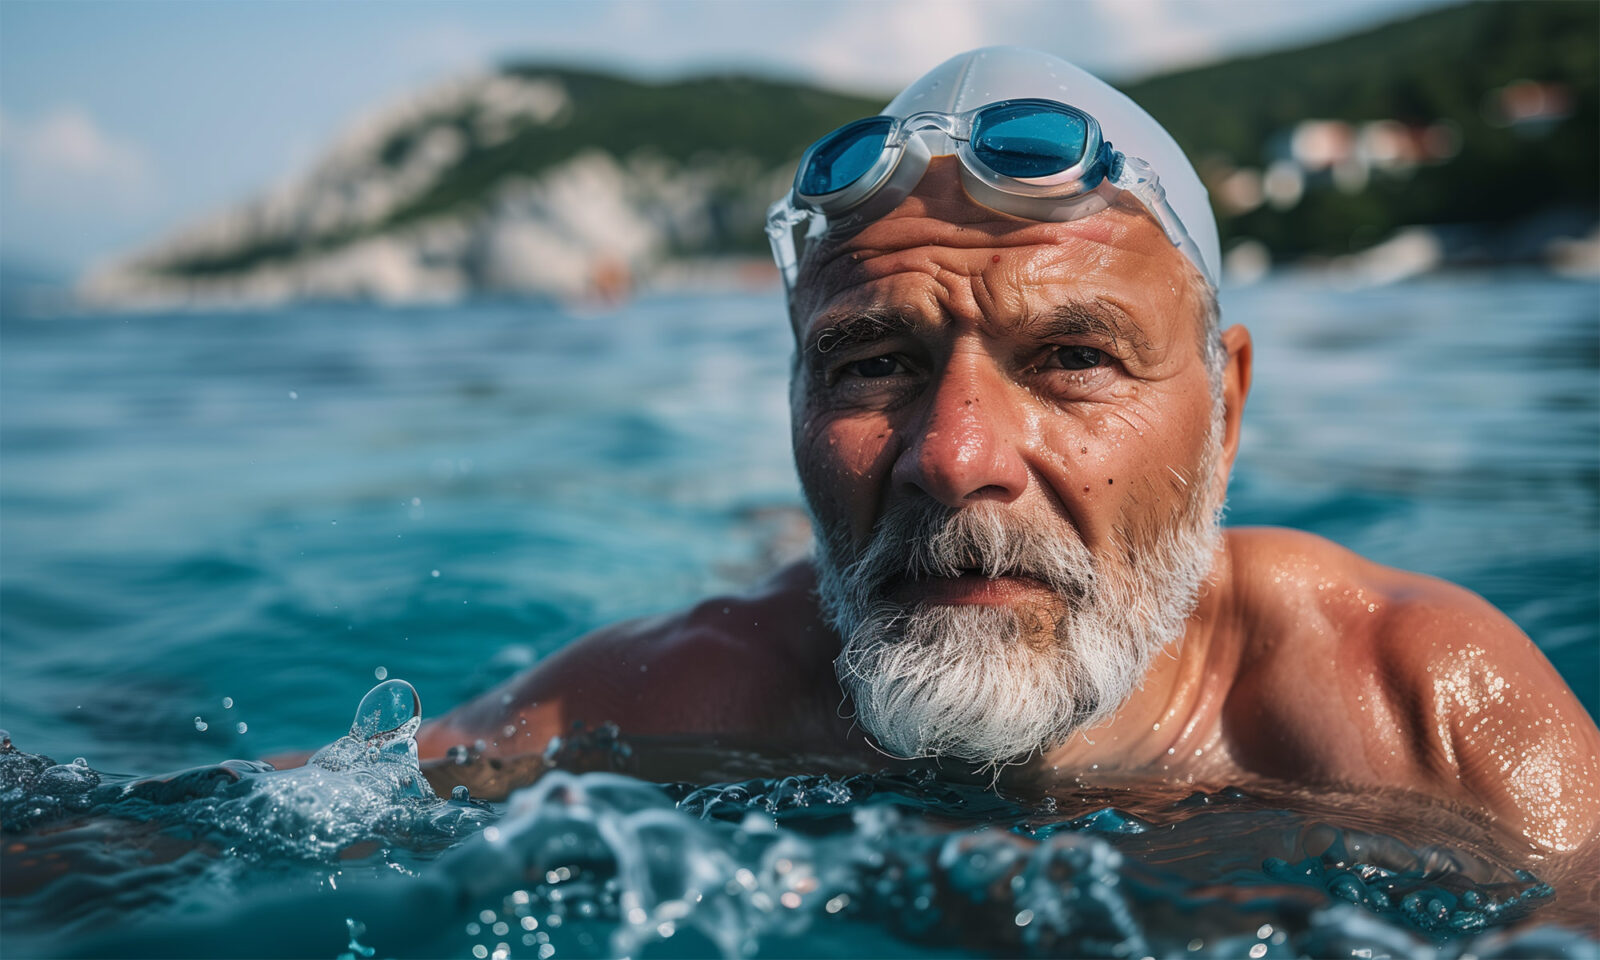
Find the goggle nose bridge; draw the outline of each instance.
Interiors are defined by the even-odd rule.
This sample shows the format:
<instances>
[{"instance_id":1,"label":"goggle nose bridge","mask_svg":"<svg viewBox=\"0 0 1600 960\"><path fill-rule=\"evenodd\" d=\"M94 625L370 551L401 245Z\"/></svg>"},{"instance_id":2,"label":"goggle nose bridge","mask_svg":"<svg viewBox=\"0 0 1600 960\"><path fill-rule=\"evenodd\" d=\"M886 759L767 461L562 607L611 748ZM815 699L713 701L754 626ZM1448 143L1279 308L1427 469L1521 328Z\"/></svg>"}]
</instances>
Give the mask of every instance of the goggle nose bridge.
<instances>
[{"instance_id":1,"label":"goggle nose bridge","mask_svg":"<svg viewBox=\"0 0 1600 960\"><path fill-rule=\"evenodd\" d=\"M964 142L970 139L972 120L969 114L954 115L935 111L930 111L910 115L900 121L897 130L898 138L921 137L926 140L926 132L933 130L943 134L953 141Z\"/></svg>"}]
</instances>

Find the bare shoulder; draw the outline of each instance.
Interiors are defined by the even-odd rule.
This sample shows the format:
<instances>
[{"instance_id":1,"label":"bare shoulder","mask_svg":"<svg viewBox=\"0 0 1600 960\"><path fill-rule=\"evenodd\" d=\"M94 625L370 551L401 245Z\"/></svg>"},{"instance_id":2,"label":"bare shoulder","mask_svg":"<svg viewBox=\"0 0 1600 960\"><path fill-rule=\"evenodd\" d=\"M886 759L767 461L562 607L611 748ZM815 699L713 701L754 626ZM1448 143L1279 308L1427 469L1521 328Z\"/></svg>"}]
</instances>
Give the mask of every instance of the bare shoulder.
<instances>
[{"instance_id":1,"label":"bare shoulder","mask_svg":"<svg viewBox=\"0 0 1600 960\"><path fill-rule=\"evenodd\" d=\"M454 743L483 739L493 752L506 755L540 751L549 738L581 724L591 728L612 722L633 736L740 733L779 721L781 712L803 701L821 668L830 665L829 633L816 619L809 566L798 565L786 569L749 593L708 598L683 611L616 624L577 639L535 667L457 709L426 730L421 742L424 757L440 753Z\"/></svg>"},{"instance_id":2,"label":"bare shoulder","mask_svg":"<svg viewBox=\"0 0 1600 960\"><path fill-rule=\"evenodd\" d=\"M1238 729L1246 753L1274 773L1319 774L1331 780L1403 786L1471 804L1494 814L1505 829L1546 851L1571 850L1592 840L1600 826L1600 733L1544 654L1507 617L1473 592L1436 578L1382 566L1318 536L1288 530L1252 529L1230 532L1230 547L1245 639L1238 679L1227 713L1235 725L1246 718L1260 726L1255 734Z\"/></svg>"}]
</instances>

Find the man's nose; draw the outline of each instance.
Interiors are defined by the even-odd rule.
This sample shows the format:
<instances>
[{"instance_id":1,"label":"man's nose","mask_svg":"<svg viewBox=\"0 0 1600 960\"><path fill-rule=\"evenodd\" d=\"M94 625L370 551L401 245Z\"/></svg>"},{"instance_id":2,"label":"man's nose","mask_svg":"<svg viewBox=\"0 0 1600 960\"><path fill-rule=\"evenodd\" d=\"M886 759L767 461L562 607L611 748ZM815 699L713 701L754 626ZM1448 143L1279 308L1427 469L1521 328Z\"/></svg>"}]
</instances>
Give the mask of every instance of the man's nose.
<instances>
[{"instance_id":1,"label":"man's nose","mask_svg":"<svg viewBox=\"0 0 1600 960\"><path fill-rule=\"evenodd\" d=\"M1019 448L1023 434L1009 380L982 351L957 352L930 387L920 429L897 460L891 477L897 490L917 490L952 508L983 499L1012 502L1025 492L1029 474Z\"/></svg>"}]
</instances>

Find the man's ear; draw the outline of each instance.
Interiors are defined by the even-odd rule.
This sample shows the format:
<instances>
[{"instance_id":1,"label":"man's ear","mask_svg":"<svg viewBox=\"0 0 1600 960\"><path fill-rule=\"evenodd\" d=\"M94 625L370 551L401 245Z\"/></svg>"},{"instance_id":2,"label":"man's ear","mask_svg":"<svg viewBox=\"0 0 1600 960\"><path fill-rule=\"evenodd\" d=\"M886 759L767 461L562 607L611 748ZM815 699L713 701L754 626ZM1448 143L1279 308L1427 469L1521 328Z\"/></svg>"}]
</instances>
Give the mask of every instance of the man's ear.
<instances>
[{"instance_id":1,"label":"man's ear","mask_svg":"<svg viewBox=\"0 0 1600 960\"><path fill-rule=\"evenodd\" d=\"M1231 473L1238 448L1242 418L1252 378L1253 349L1251 335L1244 325L1234 325L1221 332L1221 339L1228 358L1222 377L1222 395L1224 406L1224 426L1222 460L1221 465L1225 471L1224 482Z\"/></svg>"}]
</instances>

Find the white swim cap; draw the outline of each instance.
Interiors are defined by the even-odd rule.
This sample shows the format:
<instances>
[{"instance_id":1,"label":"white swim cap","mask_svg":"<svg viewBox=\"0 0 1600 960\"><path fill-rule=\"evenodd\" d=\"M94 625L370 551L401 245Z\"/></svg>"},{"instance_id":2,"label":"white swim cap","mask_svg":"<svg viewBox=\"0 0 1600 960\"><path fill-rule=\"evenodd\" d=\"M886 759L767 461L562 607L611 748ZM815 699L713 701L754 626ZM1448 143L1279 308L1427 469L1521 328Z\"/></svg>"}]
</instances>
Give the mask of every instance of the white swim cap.
<instances>
[{"instance_id":1,"label":"white swim cap","mask_svg":"<svg viewBox=\"0 0 1600 960\"><path fill-rule=\"evenodd\" d=\"M1037 98L1060 101L1087 112L1099 122L1105 139L1126 155L1143 159L1158 176L1168 203L1199 250L1203 275L1220 276L1220 252L1217 228L1205 188L1186 155L1164 127L1128 97L1094 75L1054 55L1021 47L993 46L962 53L935 67L896 96L881 113L896 119L927 111L959 113L1004 99Z\"/></svg>"}]
</instances>

